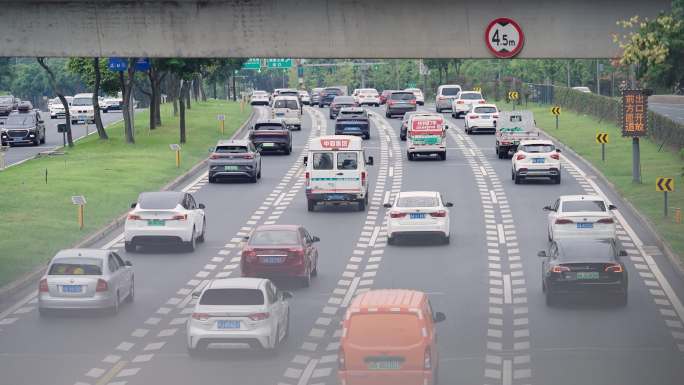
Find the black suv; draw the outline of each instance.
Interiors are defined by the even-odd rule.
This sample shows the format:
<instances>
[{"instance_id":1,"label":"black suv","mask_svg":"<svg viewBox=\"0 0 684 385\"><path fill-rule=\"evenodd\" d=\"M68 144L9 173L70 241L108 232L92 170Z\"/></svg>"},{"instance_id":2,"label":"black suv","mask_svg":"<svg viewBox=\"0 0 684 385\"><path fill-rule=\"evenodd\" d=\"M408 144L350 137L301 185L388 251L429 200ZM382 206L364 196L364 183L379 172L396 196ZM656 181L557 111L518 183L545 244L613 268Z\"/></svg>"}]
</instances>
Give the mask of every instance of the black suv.
<instances>
[{"instance_id":1,"label":"black suv","mask_svg":"<svg viewBox=\"0 0 684 385\"><path fill-rule=\"evenodd\" d=\"M44 144L46 139L46 130L44 122L38 111L30 109L24 109L20 108L18 111L11 112L6 118L0 120L0 141L3 146L17 144L32 144L36 146L40 144Z\"/></svg>"},{"instance_id":2,"label":"black suv","mask_svg":"<svg viewBox=\"0 0 684 385\"><path fill-rule=\"evenodd\" d=\"M370 139L370 124L367 112L365 109L358 107L348 107L340 109L335 125L335 135L355 135L362 136L363 139Z\"/></svg>"},{"instance_id":3,"label":"black suv","mask_svg":"<svg viewBox=\"0 0 684 385\"><path fill-rule=\"evenodd\" d=\"M258 151L262 152L273 151L281 151L288 156L292 150L292 140L291 133L284 121L277 119L260 119L255 123L250 132L249 138Z\"/></svg>"}]
</instances>

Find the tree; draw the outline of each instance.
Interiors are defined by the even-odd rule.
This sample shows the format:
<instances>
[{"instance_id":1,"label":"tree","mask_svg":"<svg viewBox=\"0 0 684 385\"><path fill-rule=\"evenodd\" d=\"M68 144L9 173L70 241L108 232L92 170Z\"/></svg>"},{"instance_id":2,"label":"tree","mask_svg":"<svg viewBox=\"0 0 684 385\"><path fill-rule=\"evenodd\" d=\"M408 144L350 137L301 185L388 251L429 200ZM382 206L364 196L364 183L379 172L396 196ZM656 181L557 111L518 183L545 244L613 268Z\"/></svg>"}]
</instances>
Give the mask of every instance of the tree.
<instances>
[{"instance_id":1,"label":"tree","mask_svg":"<svg viewBox=\"0 0 684 385\"><path fill-rule=\"evenodd\" d=\"M65 111L66 127L66 134L67 142L69 147L73 147L74 145L71 129L71 123L70 112L68 103L60 86L57 82L53 71L51 70L46 61L46 58L42 57L35 58L38 63L45 71L48 75L49 80L52 88L54 92L59 98L63 106Z\"/></svg>"},{"instance_id":2,"label":"tree","mask_svg":"<svg viewBox=\"0 0 684 385\"><path fill-rule=\"evenodd\" d=\"M119 85L116 73L108 70L106 61L97 58L72 58L67 61L66 67L68 71L79 76L93 92L93 102L95 122L96 128L100 139L107 140L108 136L102 123L98 96L102 93L106 94L113 94L118 91Z\"/></svg>"},{"instance_id":3,"label":"tree","mask_svg":"<svg viewBox=\"0 0 684 385\"><path fill-rule=\"evenodd\" d=\"M130 102L135 80L135 68L136 58L129 58L126 71L124 71L119 72L119 79L122 95L122 110L124 121L125 143L133 144L135 143L133 123L131 119L131 109Z\"/></svg>"}]
</instances>

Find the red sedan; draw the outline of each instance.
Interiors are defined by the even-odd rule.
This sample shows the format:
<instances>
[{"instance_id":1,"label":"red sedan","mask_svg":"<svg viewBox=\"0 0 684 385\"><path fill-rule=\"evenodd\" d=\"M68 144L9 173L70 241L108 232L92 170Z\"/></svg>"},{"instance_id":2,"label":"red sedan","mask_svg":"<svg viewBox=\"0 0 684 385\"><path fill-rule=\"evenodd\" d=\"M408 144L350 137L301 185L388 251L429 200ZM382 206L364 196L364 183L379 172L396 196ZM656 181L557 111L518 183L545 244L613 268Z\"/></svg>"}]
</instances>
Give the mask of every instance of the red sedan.
<instances>
[{"instance_id":1,"label":"red sedan","mask_svg":"<svg viewBox=\"0 0 684 385\"><path fill-rule=\"evenodd\" d=\"M384 104L388 101L387 100L391 94L395 90L385 90L380 94L379 101L380 99L380 104Z\"/></svg>"},{"instance_id":2,"label":"red sedan","mask_svg":"<svg viewBox=\"0 0 684 385\"><path fill-rule=\"evenodd\" d=\"M241 263L242 277L293 277L299 280L304 287L308 287L312 276L316 276L318 271L318 249L313 245L321 240L317 237L310 235L306 229L298 225L264 225L258 227L247 240L241 255Z\"/></svg>"}]
</instances>

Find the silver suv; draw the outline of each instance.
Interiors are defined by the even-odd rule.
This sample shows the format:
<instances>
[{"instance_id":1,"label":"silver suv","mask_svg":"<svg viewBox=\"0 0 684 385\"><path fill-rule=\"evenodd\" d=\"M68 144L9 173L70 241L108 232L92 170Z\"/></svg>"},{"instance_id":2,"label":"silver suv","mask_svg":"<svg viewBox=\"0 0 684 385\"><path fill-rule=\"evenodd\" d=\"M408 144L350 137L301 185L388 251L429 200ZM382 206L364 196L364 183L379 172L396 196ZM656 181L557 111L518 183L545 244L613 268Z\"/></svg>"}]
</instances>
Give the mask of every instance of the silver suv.
<instances>
[{"instance_id":1,"label":"silver suv","mask_svg":"<svg viewBox=\"0 0 684 385\"><path fill-rule=\"evenodd\" d=\"M209 164L208 179L210 183L214 183L220 178L248 178L250 182L255 183L261 178L261 154L249 140L220 140L212 151L209 157Z\"/></svg>"}]
</instances>

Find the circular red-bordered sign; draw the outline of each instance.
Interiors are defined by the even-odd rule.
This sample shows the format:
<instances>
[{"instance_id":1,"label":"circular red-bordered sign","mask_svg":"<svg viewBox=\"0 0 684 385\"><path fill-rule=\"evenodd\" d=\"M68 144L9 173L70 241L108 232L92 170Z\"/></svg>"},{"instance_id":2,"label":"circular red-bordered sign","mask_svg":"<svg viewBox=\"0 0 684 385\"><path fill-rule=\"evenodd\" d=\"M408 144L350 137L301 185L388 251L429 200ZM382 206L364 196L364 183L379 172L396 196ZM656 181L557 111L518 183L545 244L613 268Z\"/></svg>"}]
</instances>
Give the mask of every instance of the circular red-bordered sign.
<instances>
[{"instance_id":1,"label":"circular red-bordered sign","mask_svg":"<svg viewBox=\"0 0 684 385\"><path fill-rule=\"evenodd\" d=\"M515 56L522 50L524 43L524 34L518 23L509 18L497 18L489 23L484 33L484 37L487 47L492 54L499 58L510 58Z\"/></svg>"}]
</instances>

